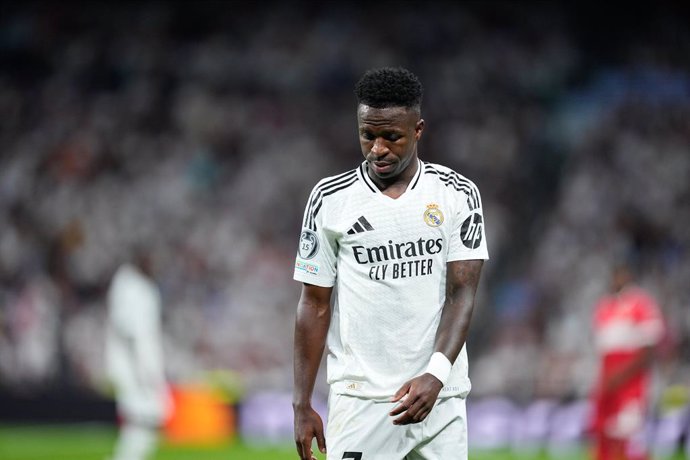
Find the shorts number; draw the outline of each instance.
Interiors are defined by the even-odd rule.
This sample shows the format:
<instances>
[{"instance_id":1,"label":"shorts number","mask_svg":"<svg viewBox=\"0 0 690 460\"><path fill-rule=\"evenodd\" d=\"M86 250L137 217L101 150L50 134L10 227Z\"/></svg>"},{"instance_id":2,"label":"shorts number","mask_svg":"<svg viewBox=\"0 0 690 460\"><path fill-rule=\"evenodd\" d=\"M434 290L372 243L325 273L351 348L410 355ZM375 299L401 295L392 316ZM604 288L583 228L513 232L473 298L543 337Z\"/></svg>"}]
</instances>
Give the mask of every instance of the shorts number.
<instances>
[{"instance_id":1,"label":"shorts number","mask_svg":"<svg viewBox=\"0 0 690 460\"><path fill-rule=\"evenodd\" d=\"M361 460L362 456L362 452L344 452L343 456L341 460L350 459L357 460Z\"/></svg>"}]
</instances>

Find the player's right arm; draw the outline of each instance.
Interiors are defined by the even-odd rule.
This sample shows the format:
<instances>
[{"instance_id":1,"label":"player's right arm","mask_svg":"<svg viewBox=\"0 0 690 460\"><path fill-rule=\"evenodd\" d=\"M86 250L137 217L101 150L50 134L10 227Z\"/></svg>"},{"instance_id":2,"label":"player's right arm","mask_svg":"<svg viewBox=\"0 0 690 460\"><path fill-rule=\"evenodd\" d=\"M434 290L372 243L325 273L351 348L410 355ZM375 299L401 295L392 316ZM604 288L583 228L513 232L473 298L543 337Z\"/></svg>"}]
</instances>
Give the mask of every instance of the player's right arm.
<instances>
[{"instance_id":1,"label":"player's right arm","mask_svg":"<svg viewBox=\"0 0 690 460\"><path fill-rule=\"evenodd\" d=\"M330 301L333 288L303 283L301 294L297 307L294 342L294 382L293 399L294 421L294 433L297 450L301 460L310 460L315 459L311 447L313 438L316 438L320 452L326 452L325 438L322 419L310 404L316 377L325 346L331 316Z\"/></svg>"}]
</instances>

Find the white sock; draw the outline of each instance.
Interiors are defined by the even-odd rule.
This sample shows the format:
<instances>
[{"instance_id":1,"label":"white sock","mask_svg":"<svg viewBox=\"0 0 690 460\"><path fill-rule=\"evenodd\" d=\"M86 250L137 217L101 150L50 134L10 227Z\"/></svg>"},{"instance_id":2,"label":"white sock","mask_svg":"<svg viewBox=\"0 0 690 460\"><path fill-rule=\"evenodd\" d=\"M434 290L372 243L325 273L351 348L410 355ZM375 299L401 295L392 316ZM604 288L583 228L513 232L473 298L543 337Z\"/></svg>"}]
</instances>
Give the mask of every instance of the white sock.
<instances>
[{"instance_id":1,"label":"white sock","mask_svg":"<svg viewBox=\"0 0 690 460\"><path fill-rule=\"evenodd\" d=\"M146 460L155 449L157 445L158 437L158 429L129 424L125 424L121 427L112 460Z\"/></svg>"}]
</instances>

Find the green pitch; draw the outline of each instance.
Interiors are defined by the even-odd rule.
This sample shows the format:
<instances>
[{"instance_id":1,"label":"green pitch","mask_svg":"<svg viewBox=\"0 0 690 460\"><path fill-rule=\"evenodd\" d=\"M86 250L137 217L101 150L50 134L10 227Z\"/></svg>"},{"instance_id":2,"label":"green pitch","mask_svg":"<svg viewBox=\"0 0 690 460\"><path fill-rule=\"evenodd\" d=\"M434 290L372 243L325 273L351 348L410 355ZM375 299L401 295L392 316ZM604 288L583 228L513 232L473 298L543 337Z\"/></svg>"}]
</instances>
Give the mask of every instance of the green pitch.
<instances>
[{"instance_id":1,"label":"green pitch","mask_svg":"<svg viewBox=\"0 0 690 460\"><path fill-rule=\"evenodd\" d=\"M15 426L0 425L0 459L5 460L105 460L111 451L116 435L116 428L105 425ZM298 458L293 446L288 444L280 447L262 447L248 446L238 441L231 444L210 448L184 448L162 444L153 460L294 460ZM498 452L472 452L469 460L551 460L544 454L537 455L517 454L505 451ZM573 455L558 460L571 460L588 459L584 452L574 452ZM683 456L677 456L674 460L681 460ZM320 460L326 457L319 455Z\"/></svg>"},{"instance_id":2,"label":"green pitch","mask_svg":"<svg viewBox=\"0 0 690 460\"><path fill-rule=\"evenodd\" d=\"M116 428L105 425L16 426L0 426L0 459L5 460L105 460L110 452L116 437ZM280 447L261 447L249 446L239 442L222 446L202 448L185 448L163 444L159 448L154 460L297 460L298 458L293 446L288 444ZM508 452L472 454L471 460L504 460L513 458ZM520 456L519 460L542 460L542 457L530 457ZM325 459L325 456L319 455L320 460Z\"/></svg>"}]
</instances>

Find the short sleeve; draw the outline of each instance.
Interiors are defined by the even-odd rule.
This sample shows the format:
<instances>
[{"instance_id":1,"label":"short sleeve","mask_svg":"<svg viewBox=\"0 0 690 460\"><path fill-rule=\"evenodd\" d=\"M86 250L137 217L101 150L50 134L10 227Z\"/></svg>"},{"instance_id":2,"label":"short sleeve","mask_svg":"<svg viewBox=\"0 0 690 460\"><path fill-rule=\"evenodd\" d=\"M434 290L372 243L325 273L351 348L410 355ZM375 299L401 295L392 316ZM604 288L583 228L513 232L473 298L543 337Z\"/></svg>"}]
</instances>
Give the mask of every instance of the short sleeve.
<instances>
[{"instance_id":1,"label":"short sleeve","mask_svg":"<svg viewBox=\"0 0 690 460\"><path fill-rule=\"evenodd\" d=\"M324 287L331 287L335 284L336 276L336 262L338 245L333 233L328 231L324 225L325 221L324 217L327 213L327 203L321 199L317 186L313 189L306 206L299 238L293 278L298 281Z\"/></svg>"},{"instance_id":2,"label":"short sleeve","mask_svg":"<svg viewBox=\"0 0 690 460\"><path fill-rule=\"evenodd\" d=\"M463 188L457 195L459 202L456 206L458 210L453 217L452 230L447 261L482 259L485 260L489 258L485 232L485 225L480 194L476 186L468 181L470 185Z\"/></svg>"},{"instance_id":3,"label":"short sleeve","mask_svg":"<svg viewBox=\"0 0 690 460\"><path fill-rule=\"evenodd\" d=\"M664 333L664 325L662 315L659 308L653 298L645 293L637 292L633 312L633 319L640 339L644 345L654 345L660 342Z\"/></svg>"}]
</instances>

